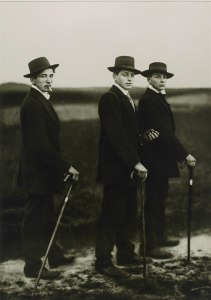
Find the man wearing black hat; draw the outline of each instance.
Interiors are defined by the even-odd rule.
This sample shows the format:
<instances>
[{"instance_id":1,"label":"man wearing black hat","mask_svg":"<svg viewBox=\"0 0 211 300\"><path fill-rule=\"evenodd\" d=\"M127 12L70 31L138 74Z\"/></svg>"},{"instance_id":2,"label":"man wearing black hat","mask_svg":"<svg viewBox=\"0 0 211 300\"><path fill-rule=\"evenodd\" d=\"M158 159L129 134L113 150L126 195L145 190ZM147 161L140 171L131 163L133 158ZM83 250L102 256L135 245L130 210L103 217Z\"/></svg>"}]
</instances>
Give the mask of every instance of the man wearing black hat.
<instances>
[{"instance_id":1,"label":"man wearing black hat","mask_svg":"<svg viewBox=\"0 0 211 300\"><path fill-rule=\"evenodd\" d=\"M18 182L24 189L26 193L26 202L23 226L23 247L25 264L24 269L25 276L30 277L37 277L41 266L41 259L45 253L52 233L54 228L52 222L54 214L53 201L54 194L61 192L64 186L63 180L67 173L71 174L74 180L78 180L79 172L60 156L59 149L60 123L57 115L49 100L55 69L60 65L57 64L51 65L45 57L40 57L29 62L30 73L23 76L29 78L32 84L31 89L23 101L20 112L22 133L22 154ZM72 262L74 258L64 256L60 245L54 243L48 257L49 266L53 268L65 264ZM41 278L46 279L59 277L59 272L55 271L51 271L45 268L42 273Z\"/></svg>"},{"instance_id":2,"label":"man wearing black hat","mask_svg":"<svg viewBox=\"0 0 211 300\"><path fill-rule=\"evenodd\" d=\"M103 190L103 194L102 209L97 227L96 246L96 256L95 267L98 272L114 277L124 277L129 275L113 265L111 253L115 244L117 249L117 264L121 265L136 264L140 265L141 261L140 257L135 254L133 245L130 240L137 209L137 187L132 175L135 170L140 180L144 181L147 176L147 169L141 164L141 150L142 146L140 126L135 106L129 92L133 85L135 75L141 72L134 67L134 61L133 57L127 56L121 56L116 58L114 67L108 67L109 71L113 72L114 84L109 91L102 96L99 102L100 133L99 148L98 173L97 180L104 185ZM158 133L154 133L155 137Z\"/></svg>"},{"instance_id":3,"label":"man wearing black hat","mask_svg":"<svg viewBox=\"0 0 211 300\"><path fill-rule=\"evenodd\" d=\"M165 227L165 202L167 197L169 177L178 177L179 174L177 162L185 162L189 166L195 166L196 159L191 155L188 152L175 135L175 125L173 115L170 106L165 98L165 88L167 79L175 76L171 73L167 72L167 68L166 64L159 62L154 62L149 65L149 69L142 72L142 76L147 78L149 85L139 102L138 109L145 131L149 128L153 128L159 132L159 138L150 143L146 144L146 149L144 157L144 162L149 172L146 182L146 200L145 209L146 231L146 255L159 259L171 258L172 254L166 251L161 251L160 247L177 245L180 241L167 238Z\"/></svg>"}]
</instances>

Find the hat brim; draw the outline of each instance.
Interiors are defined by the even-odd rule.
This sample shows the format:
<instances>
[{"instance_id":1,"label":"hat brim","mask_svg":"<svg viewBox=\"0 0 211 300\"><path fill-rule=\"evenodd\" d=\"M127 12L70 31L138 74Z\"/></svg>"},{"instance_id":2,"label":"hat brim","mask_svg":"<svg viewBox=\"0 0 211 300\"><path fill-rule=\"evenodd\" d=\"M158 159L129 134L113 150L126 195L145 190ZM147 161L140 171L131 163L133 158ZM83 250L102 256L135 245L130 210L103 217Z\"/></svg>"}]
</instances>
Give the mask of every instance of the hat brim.
<instances>
[{"instance_id":1,"label":"hat brim","mask_svg":"<svg viewBox=\"0 0 211 300\"><path fill-rule=\"evenodd\" d=\"M23 77L28 78L32 77L32 76L37 74L46 69L52 68L53 70L57 68L59 65L60 64L56 64L48 66L47 66L43 68L39 69L34 72L24 75L23 76Z\"/></svg>"},{"instance_id":2,"label":"hat brim","mask_svg":"<svg viewBox=\"0 0 211 300\"><path fill-rule=\"evenodd\" d=\"M175 75L171 73L158 70L146 70L142 72L141 71L141 75L145 77L148 77L155 73L160 73L166 75L168 79L174 76Z\"/></svg>"},{"instance_id":3,"label":"hat brim","mask_svg":"<svg viewBox=\"0 0 211 300\"><path fill-rule=\"evenodd\" d=\"M108 67L107 69L110 71L115 73L116 71L125 70L133 72L136 74L141 74L143 73L139 70L131 68L123 67Z\"/></svg>"}]
</instances>

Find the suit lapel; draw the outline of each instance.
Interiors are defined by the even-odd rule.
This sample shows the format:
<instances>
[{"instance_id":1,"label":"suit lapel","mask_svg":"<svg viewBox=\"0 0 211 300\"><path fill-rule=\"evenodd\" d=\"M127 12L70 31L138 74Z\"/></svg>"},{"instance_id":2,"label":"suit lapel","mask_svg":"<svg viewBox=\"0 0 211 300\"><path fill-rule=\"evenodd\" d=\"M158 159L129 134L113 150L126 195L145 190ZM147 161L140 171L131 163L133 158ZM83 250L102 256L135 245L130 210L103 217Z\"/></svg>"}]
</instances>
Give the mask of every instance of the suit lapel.
<instances>
[{"instance_id":1,"label":"suit lapel","mask_svg":"<svg viewBox=\"0 0 211 300\"><path fill-rule=\"evenodd\" d=\"M175 131L175 124L173 115L170 105L166 100L165 95L161 96L163 95L159 95L161 99L161 100L163 103L165 107L168 112L170 118L172 122L173 128Z\"/></svg>"},{"instance_id":2,"label":"suit lapel","mask_svg":"<svg viewBox=\"0 0 211 300\"><path fill-rule=\"evenodd\" d=\"M159 101L161 107L165 110L166 114L170 120L170 121L172 124L174 131L175 129L175 124L173 114L170 106L167 102L165 98L166 97L159 94L148 88L147 90L149 94L150 94L152 98L156 98L156 101Z\"/></svg>"},{"instance_id":3,"label":"suit lapel","mask_svg":"<svg viewBox=\"0 0 211 300\"><path fill-rule=\"evenodd\" d=\"M53 120L54 122L58 123L59 121L59 120L58 116L49 100L48 100L38 91L32 88L31 91L31 92L37 99L45 108Z\"/></svg>"},{"instance_id":4,"label":"suit lapel","mask_svg":"<svg viewBox=\"0 0 211 300\"><path fill-rule=\"evenodd\" d=\"M137 132L138 136L140 134L138 118L136 111L135 112L128 98L122 92L122 91L115 86L113 85L111 89L111 92L117 95L121 101L122 105L125 107L128 112L128 115Z\"/></svg>"}]
</instances>

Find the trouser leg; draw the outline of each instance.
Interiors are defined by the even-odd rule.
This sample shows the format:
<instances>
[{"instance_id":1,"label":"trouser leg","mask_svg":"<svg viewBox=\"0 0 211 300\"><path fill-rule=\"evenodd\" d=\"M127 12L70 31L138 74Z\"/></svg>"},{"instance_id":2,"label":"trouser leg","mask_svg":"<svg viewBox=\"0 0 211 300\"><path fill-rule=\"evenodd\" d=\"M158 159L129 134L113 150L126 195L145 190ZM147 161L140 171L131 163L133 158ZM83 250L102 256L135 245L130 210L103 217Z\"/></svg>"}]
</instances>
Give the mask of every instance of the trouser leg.
<instances>
[{"instance_id":1,"label":"trouser leg","mask_svg":"<svg viewBox=\"0 0 211 300\"><path fill-rule=\"evenodd\" d=\"M96 246L95 250L96 252L96 266L101 267L105 267L111 264L111 260L112 256L111 253L116 242L117 248L121 253L128 253L134 251L134 246L129 240L129 230L128 228L134 217L136 210L134 202L137 203L137 198L134 197L134 191L131 200L133 208L132 209L128 203L129 201L129 195L131 192L131 188L127 187L105 185L104 188L104 194L103 198L101 214L97 225Z\"/></svg>"},{"instance_id":2,"label":"trouser leg","mask_svg":"<svg viewBox=\"0 0 211 300\"><path fill-rule=\"evenodd\" d=\"M54 212L53 195L37 195L31 194L27 196L24 215L22 236L23 244L23 251L25 263L27 267L33 270L40 268L41 264L41 258L45 255L53 230L54 226L54 222L53 220L54 216ZM53 245L53 248L57 249L57 246Z\"/></svg>"},{"instance_id":3,"label":"trouser leg","mask_svg":"<svg viewBox=\"0 0 211 300\"><path fill-rule=\"evenodd\" d=\"M165 204L168 192L168 178L163 178L159 179L155 178L150 178L146 180L146 192L145 215L145 219L146 225L145 223L146 233L146 249L151 250L159 246L161 240L165 238Z\"/></svg>"},{"instance_id":4,"label":"trouser leg","mask_svg":"<svg viewBox=\"0 0 211 300\"><path fill-rule=\"evenodd\" d=\"M126 202L126 206L124 212L121 224L120 223L120 228L116 235L117 257L120 258L128 258L134 256L134 245L131 241L132 238L136 230L137 204L137 189L134 187L128 187L127 191L125 191Z\"/></svg>"},{"instance_id":5,"label":"trouser leg","mask_svg":"<svg viewBox=\"0 0 211 300\"><path fill-rule=\"evenodd\" d=\"M159 245L163 243L166 239L166 216L165 212L166 208L166 201L168 193L168 178L162 178L159 182L159 187L160 185L159 192L160 190L159 197L159 203L158 205L160 209L158 210L157 219L156 230L157 228L156 234L158 242Z\"/></svg>"}]
</instances>

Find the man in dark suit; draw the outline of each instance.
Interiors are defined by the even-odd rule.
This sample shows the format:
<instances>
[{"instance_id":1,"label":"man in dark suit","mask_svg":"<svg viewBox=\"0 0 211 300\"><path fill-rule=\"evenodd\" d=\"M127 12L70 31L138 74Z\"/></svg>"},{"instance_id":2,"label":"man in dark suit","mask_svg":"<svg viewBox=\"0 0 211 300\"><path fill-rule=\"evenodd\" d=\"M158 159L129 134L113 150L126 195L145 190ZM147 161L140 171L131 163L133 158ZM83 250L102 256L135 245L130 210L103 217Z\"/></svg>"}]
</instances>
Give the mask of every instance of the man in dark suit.
<instances>
[{"instance_id":1,"label":"man in dark suit","mask_svg":"<svg viewBox=\"0 0 211 300\"><path fill-rule=\"evenodd\" d=\"M97 180L104 185L103 190L103 194L102 208L97 227L96 243L96 247L95 251L96 255L95 267L98 272L115 277L124 277L129 275L113 265L111 252L116 244L117 250L117 265L140 264L141 260L139 256L135 254L133 245L130 240L133 227L135 220L137 208L137 189L135 181L133 181L133 172L136 171L138 177L144 181L147 176L147 169L142 165L141 160L142 142L140 124L136 108L129 94L129 90L132 88L135 75L141 72L134 67L134 59L129 56L121 56L116 58L114 67L108 67L109 71L113 72L113 77L115 82L111 89L102 96L99 102L100 134L99 149L98 172Z\"/></svg>"},{"instance_id":2,"label":"man in dark suit","mask_svg":"<svg viewBox=\"0 0 211 300\"><path fill-rule=\"evenodd\" d=\"M32 85L29 92L23 101L20 112L22 135L22 153L18 182L24 189L26 193L26 202L23 226L23 247L25 264L24 269L25 276L30 277L37 277L41 264L41 258L45 254L54 226L52 220L54 215L53 198L54 194L61 192L64 186L63 180L67 173L70 173L74 180L78 180L79 174L77 170L61 157L59 148L60 124L58 117L54 109L49 100L52 83L55 69L60 65L57 64L51 65L45 57L40 57L29 62L30 73L23 77L30 78ZM53 268L73 261L73 257L68 258L63 255L62 248L56 243L54 243L48 257L49 266ZM51 271L45 268L41 278L45 279L58 277L59 273L55 271Z\"/></svg>"},{"instance_id":3,"label":"man in dark suit","mask_svg":"<svg viewBox=\"0 0 211 300\"><path fill-rule=\"evenodd\" d=\"M177 162L185 162L189 166L195 166L196 159L191 155L188 152L175 135L175 124L171 108L165 98L165 88L167 79L173 77L172 73L167 72L167 67L165 63L156 62L149 65L149 69L142 72L142 75L147 78L149 85L139 102L138 109L145 130L149 128L153 128L159 132L159 138L146 145L144 160L145 165L149 172L146 182L146 201L145 208L146 230L146 239L147 255L156 258L167 258L171 257L171 253L158 249L162 246L176 246L180 241L167 238L165 227L165 202L167 197L170 177L178 177L179 174Z\"/></svg>"}]
</instances>

